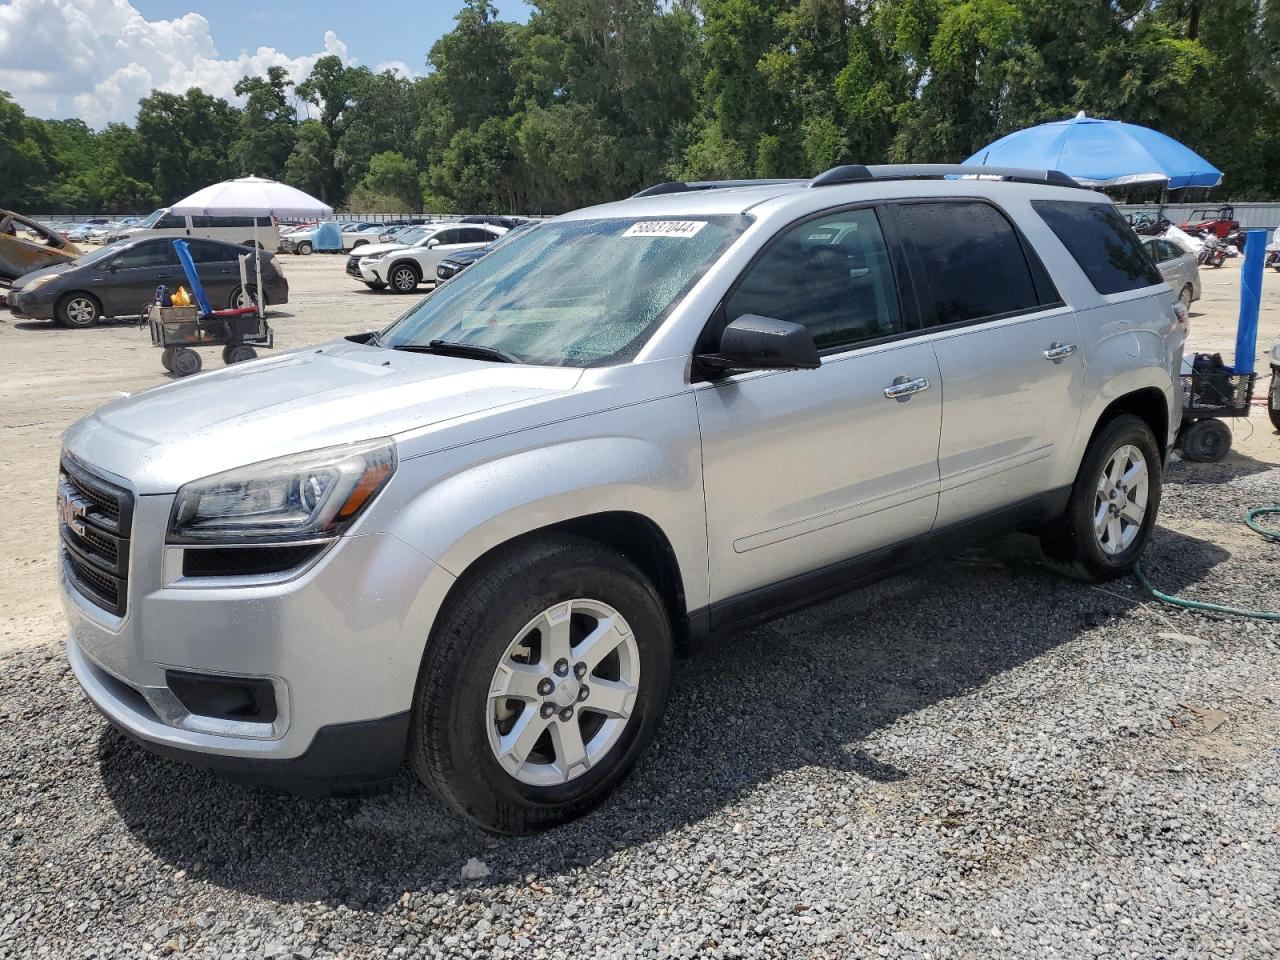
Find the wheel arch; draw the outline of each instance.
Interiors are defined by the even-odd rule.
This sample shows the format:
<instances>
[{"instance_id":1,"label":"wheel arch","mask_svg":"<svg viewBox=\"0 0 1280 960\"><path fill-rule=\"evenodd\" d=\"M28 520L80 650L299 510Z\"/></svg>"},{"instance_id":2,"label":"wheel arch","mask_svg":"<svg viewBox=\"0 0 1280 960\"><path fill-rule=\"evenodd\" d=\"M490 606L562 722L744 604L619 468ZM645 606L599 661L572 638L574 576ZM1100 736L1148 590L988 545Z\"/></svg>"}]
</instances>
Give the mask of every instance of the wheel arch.
<instances>
[{"instance_id":1,"label":"wheel arch","mask_svg":"<svg viewBox=\"0 0 1280 960\"><path fill-rule=\"evenodd\" d=\"M603 545L617 551L637 565L658 591L668 612L677 656L689 656L700 639L691 628L686 595L680 565L674 547L659 525L650 518L631 510L606 510L563 519L525 532L494 545L476 557L461 570L441 605L442 610L476 573L503 555L528 543L559 534L568 534Z\"/></svg>"},{"instance_id":2,"label":"wheel arch","mask_svg":"<svg viewBox=\"0 0 1280 960\"><path fill-rule=\"evenodd\" d=\"M103 319L107 316L103 299L92 291L81 289L74 289L60 295L55 302L55 316L59 318L65 304L75 297L84 297L94 302L98 309L98 319Z\"/></svg>"},{"instance_id":3,"label":"wheel arch","mask_svg":"<svg viewBox=\"0 0 1280 960\"><path fill-rule=\"evenodd\" d=\"M422 266L415 260L409 257L403 257L393 261L387 269L386 274L389 283L390 277L393 271L399 267L407 265L412 269L419 282L423 280L424 272Z\"/></svg>"},{"instance_id":4,"label":"wheel arch","mask_svg":"<svg viewBox=\"0 0 1280 960\"><path fill-rule=\"evenodd\" d=\"M1130 391L1112 400L1100 413L1095 422L1084 449L1088 448L1100 431L1111 421L1123 414L1132 414L1148 424L1155 436L1162 458L1167 458L1169 443L1169 413L1167 395L1157 387L1151 386Z\"/></svg>"}]
</instances>

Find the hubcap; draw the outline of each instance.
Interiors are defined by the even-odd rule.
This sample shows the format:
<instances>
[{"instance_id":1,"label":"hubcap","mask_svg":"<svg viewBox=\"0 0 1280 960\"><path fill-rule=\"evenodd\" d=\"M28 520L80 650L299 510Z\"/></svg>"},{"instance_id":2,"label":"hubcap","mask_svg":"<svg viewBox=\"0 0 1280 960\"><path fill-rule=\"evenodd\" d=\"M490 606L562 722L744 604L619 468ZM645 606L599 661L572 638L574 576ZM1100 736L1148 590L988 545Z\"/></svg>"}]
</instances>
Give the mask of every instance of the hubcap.
<instances>
[{"instance_id":1,"label":"hubcap","mask_svg":"<svg viewBox=\"0 0 1280 960\"><path fill-rule=\"evenodd\" d=\"M396 283L397 287L404 290L411 289L416 283L412 272L407 269L402 269L396 273Z\"/></svg>"},{"instance_id":2,"label":"hubcap","mask_svg":"<svg viewBox=\"0 0 1280 960\"><path fill-rule=\"evenodd\" d=\"M76 323L85 323L90 321L94 318L95 312L95 306L89 301L82 298L77 298L69 303L67 311L69 318Z\"/></svg>"},{"instance_id":3,"label":"hubcap","mask_svg":"<svg viewBox=\"0 0 1280 960\"><path fill-rule=\"evenodd\" d=\"M1141 451L1133 445L1125 445L1116 450L1106 464L1097 483L1094 502L1093 525L1096 539L1103 551L1110 555L1118 555L1131 546L1141 529L1147 510L1149 479L1146 460Z\"/></svg>"},{"instance_id":4,"label":"hubcap","mask_svg":"<svg viewBox=\"0 0 1280 960\"><path fill-rule=\"evenodd\" d=\"M486 726L492 754L509 774L526 785L553 786L578 778L605 757L618 742L633 710L638 689L640 662L637 644L625 619L608 604L590 599L576 599L551 606L526 624L509 645L493 675L486 705Z\"/></svg>"}]
</instances>

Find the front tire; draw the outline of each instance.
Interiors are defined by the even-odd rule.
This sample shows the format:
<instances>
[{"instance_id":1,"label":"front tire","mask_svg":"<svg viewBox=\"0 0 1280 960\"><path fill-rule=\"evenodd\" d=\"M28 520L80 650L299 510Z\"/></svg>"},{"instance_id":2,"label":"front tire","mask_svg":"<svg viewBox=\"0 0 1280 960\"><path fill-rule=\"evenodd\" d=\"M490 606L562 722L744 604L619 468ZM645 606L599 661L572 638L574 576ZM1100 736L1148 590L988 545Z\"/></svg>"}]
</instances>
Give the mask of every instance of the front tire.
<instances>
[{"instance_id":1,"label":"front tire","mask_svg":"<svg viewBox=\"0 0 1280 960\"><path fill-rule=\"evenodd\" d=\"M421 279L418 270L413 263L400 263L393 266L388 275L388 283L393 292L405 294L413 292L417 287Z\"/></svg>"},{"instance_id":2,"label":"front tire","mask_svg":"<svg viewBox=\"0 0 1280 960\"><path fill-rule=\"evenodd\" d=\"M87 328L96 325L102 317L102 308L98 300L90 294L77 292L66 295L58 304L56 311L57 319L62 325L74 328Z\"/></svg>"},{"instance_id":3,"label":"front tire","mask_svg":"<svg viewBox=\"0 0 1280 960\"><path fill-rule=\"evenodd\" d=\"M411 767L448 805L488 830L517 834L548 828L576 818L596 806L629 771L652 740L666 705L672 653L671 621L654 586L629 558L592 541L568 535L530 540L469 571L446 604L428 642L415 694L409 753Z\"/></svg>"},{"instance_id":4,"label":"front tire","mask_svg":"<svg viewBox=\"0 0 1280 960\"><path fill-rule=\"evenodd\" d=\"M303 241L297 245L297 253L304 256L311 255L313 251L313 247L311 243L306 241Z\"/></svg>"},{"instance_id":5,"label":"front tire","mask_svg":"<svg viewBox=\"0 0 1280 960\"><path fill-rule=\"evenodd\" d=\"M365 281L365 285L372 290L379 291L386 288L386 283L381 281Z\"/></svg>"},{"instance_id":6,"label":"front tire","mask_svg":"<svg viewBox=\"0 0 1280 960\"><path fill-rule=\"evenodd\" d=\"M1108 422L1091 441L1074 482L1066 511L1041 533L1041 546L1050 566L1069 577L1089 582L1114 579L1130 573L1147 545L1156 521L1162 488L1162 459L1154 434L1144 420L1125 413Z\"/></svg>"}]
</instances>

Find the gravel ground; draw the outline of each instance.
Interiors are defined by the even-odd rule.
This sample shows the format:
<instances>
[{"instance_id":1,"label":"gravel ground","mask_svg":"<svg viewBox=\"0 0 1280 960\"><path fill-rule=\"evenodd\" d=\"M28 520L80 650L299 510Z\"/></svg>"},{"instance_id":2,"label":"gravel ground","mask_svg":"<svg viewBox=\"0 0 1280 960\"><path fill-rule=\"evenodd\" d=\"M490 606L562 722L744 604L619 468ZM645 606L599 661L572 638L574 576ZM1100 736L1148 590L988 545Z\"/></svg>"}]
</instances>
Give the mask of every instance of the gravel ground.
<instances>
[{"instance_id":1,"label":"gravel ground","mask_svg":"<svg viewBox=\"0 0 1280 960\"><path fill-rule=\"evenodd\" d=\"M657 746L602 810L571 826L532 838L495 840L455 820L407 776L390 795L357 801L305 801L255 790L149 756L108 730L79 694L56 644L12 649L0 663L0 957L588 957L1052 957L1253 958L1280 952L1280 625L1199 615L1148 604L1128 580L1097 588L1060 581L1037 564L1025 539L1013 538L746 633L681 668ZM1279 549L1237 523L1247 506L1280 502L1280 469L1243 458L1217 467L1172 465L1161 527L1148 558L1149 575L1167 591L1280 610Z\"/></svg>"}]
</instances>

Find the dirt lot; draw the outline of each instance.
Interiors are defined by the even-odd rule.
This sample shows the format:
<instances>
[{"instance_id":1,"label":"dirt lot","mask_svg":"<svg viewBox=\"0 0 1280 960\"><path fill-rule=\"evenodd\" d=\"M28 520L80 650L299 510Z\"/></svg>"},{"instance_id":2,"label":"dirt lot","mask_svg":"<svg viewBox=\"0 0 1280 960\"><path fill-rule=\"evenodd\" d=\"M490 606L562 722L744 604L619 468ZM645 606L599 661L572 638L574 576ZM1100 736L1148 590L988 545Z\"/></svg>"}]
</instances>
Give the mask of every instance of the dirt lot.
<instances>
[{"instance_id":1,"label":"dirt lot","mask_svg":"<svg viewBox=\"0 0 1280 960\"><path fill-rule=\"evenodd\" d=\"M1090 588L1048 574L1023 538L1011 538L742 634L676 671L668 714L653 750L599 812L541 837L497 841L459 822L406 774L390 795L358 801L312 801L268 794L147 755L109 730L80 694L65 664L55 582L54 478L61 431L106 399L165 382L158 351L131 325L71 331L3 318L0 322L0 605L0 960L33 956L127 958L179 955L235 960L398 956L493 957L1031 957L1252 958L1280 951L1280 625L1179 611L1150 602L1130 580ZM1145 563L1161 587L1196 598L1280 610L1280 547L1248 533L1238 520L1247 507L1280 502L1280 442L1261 407L1236 427L1236 451L1223 465L1171 464L1159 528ZM413 300L368 292L345 277L338 257L284 258L293 298L274 320L283 348L382 324ZM1204 299L1193 312L1192 349L1233 351L1238 266L1204 273ZM1280 274L1267 274L1259 354L1280 334ZM488 876L462 879L469 859L483 860Z\"/></svg>"}]
</instances>

